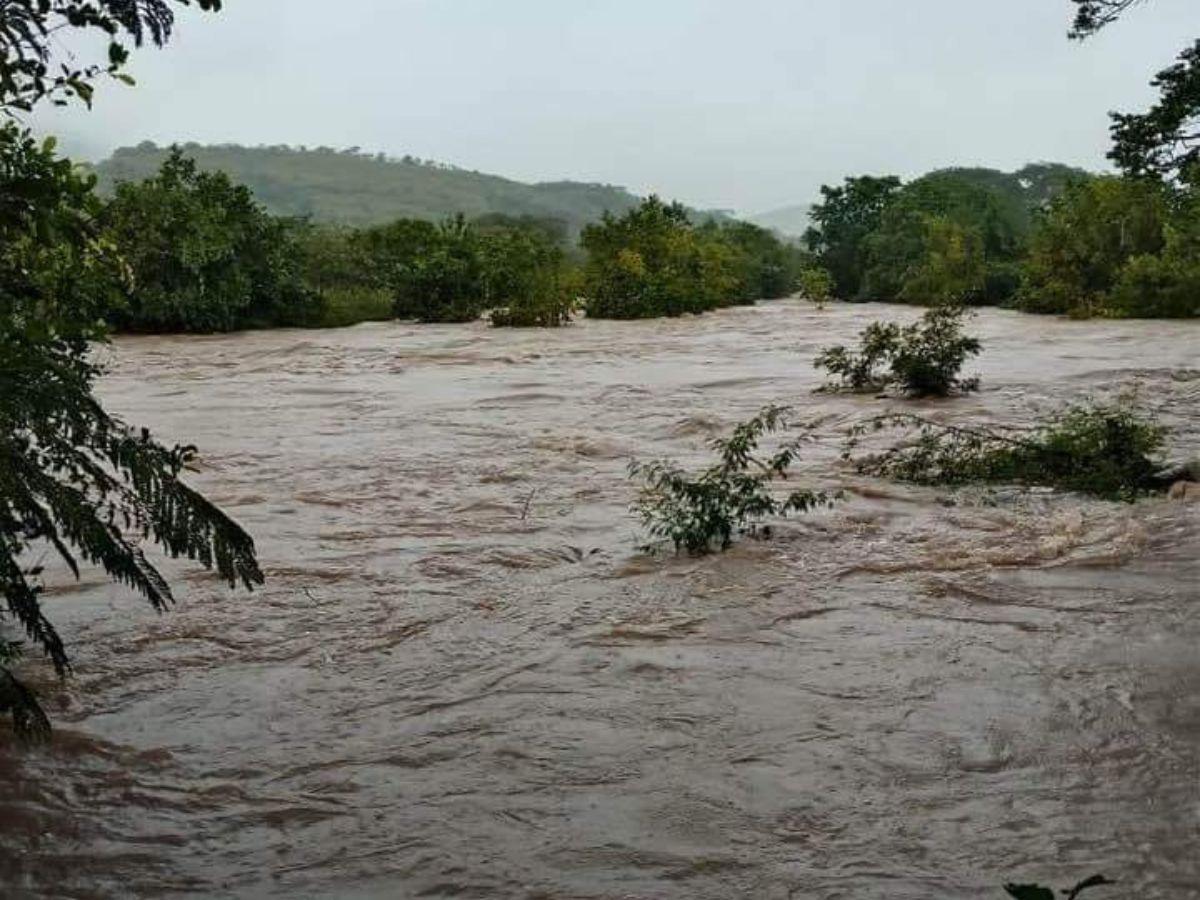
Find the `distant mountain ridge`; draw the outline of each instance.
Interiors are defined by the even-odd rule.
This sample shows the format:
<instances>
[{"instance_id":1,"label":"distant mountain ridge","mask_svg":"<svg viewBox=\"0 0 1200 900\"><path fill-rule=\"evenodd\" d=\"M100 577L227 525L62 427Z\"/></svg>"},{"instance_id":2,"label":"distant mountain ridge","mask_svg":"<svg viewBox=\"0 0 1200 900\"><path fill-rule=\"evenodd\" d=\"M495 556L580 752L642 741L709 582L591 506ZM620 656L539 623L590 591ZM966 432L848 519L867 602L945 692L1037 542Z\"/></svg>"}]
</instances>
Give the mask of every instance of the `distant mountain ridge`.
<instances>
[{"instance_id":1,"label":"distant mountain ridge","mask_svg":"<svg viewBox=\"0 0 1200 900\"><path fill-rule=\"evenodd\" d=\"M564 221L573 235L607 211L618 215L636 206L642 199L624 188L613 185L565 181L530 184L406 156L401 158L331 148L251 147L187 143L180 146L204 170L221 171L250 188L266 208L276 215L307 216L315 220L359 226L383 223L404 217L439 220L460 212L471 218L493 213L555 218ZM154 175L170 149L146 142L133 147L120 148L94 167L101 192L110 192L118 181L138 181Z\"/></svg>"}]
</instances>

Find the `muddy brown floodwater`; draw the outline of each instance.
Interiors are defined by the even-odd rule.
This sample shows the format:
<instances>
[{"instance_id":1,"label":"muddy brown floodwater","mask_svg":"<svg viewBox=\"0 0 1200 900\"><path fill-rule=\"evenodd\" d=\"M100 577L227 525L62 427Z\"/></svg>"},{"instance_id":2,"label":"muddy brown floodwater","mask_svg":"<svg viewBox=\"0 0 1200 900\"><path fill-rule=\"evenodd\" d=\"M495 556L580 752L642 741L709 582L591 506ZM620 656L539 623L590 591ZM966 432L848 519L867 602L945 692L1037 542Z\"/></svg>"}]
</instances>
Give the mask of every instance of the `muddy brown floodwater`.
<instances>
[{"instance_id":1,"label":"muddy brown floodwater","mask_svg":"<svg viewBox=\"0 0 1200 900\"><path fill-rule=\"evenodd\" d=\"M203 449L198 483L256 534L269 583L251 596L178 565L180 606L161 617L92 573L47 599L73 651L78 674L62 688L36 663L24 669L47 697L58 729L50 747L0 750L0 892L4 897L993 898L1011 877L1063 885L1100 871L1125 885L1113 898L1200 896L1200 504L1156 499L1124 506L1045 492L941 492L852 477L838 460L837 439L849 425L896 402L814 394L813 353L878 318L911 319L905 308L781 302L673 321L585 322L555 332L383 324L339 330L117 340L101 393L127 419ZM986 310L971 326L984 340L982 394L915 408L966 421L1017 422L1072 401L1134 387L1172 430L1172 456L1200 453L1200 322L1074 322ZM631 458L705 459L705 442L769 402L789 402L820 437L799 465L802 482L848 491L841 506L785 524L772 539L699 560L639 556L626 465Z\"/></svg>"}]
</instances>

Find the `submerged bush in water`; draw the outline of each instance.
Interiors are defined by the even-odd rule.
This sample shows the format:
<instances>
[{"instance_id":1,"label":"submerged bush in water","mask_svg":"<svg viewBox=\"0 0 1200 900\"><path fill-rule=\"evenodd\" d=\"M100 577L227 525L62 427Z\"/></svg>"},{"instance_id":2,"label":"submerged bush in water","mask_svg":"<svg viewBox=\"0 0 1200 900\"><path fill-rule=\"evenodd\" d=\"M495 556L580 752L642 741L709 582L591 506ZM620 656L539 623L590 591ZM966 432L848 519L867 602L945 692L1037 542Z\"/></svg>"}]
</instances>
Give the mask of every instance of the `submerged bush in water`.
<instances>
[{"instance_id":1,"label":"submerged bush in water","mask_svg":"<svg viewBox=\"0 0 1200 900\"><path fill-rule=\"evenodd\" d=\"M823 307L825 303L833 299L834 283L833 276L823 266L805 266L798 275L798 287L804 298L813 302L819 307Z\"/></svg>"},{"instance_id":2,"label":"submerged bush in water","mask_svg":"<svg viewBox=\"0 0 1200 900\"><path fill-rule=\"evenodd\" d=\"M1055 892L1051 889L1034 884L1021 884L1009 883L1004 886L1007 893L1016 900L1055 900ZM1108 879L1102 875L1096 875L1076 884L1073 888L1064 889L1061 893L1065 900L1075 900L1084 891L1094 887L1117 884L1116 882Z\"/></svg>"},{"instance_id":3,"label":"submerged bush in water","mask_svg":"<svg viewBox=\"0 0 1200 900\"><path fill-rule=\"evenodd\" d=\"M893 355L900 336L900 327L892 323L875 322L868 326L860 335L860 344L858 352L854 352L841 345L826 348L816 358L814 366L838 377L841 382L833 387L857 392L881 390L888 384L890 377L880 369Z\"/></svg>"},{"instance_id":4,"label":"submerged bush in water","mask_svg":"<svg viewBox=\"0 0 1200 900\"><path fill-rule=\"evenodd\" d=\"M698 555L729 547L736 533L760 534L762 519L771 516L785 517L791 512L804 512L833 500L825 493L799 489L782 498L771 492L771 483L788 478L788 469L798 453L799 440L788 441L766 459L754 455L763 436L786 427L784 407L768 406L752 419L736 426L731 437L711 442L720 460L694 478L670 461L631 464L630 473L646 482L633 508L639 514L649 534L656 540L671 540L676 550Z\"/></svg>"},{"instance_id":5,"label":"submerged bush in water","mask_svg":"<svg viewBox=\"0 0 1200 900\"><path fill-rule=\"evenodd\" d=\"M852 431L845 455L849 460L863 433L891 426L915 430L915 439L854 462L860 473L931 485L958 485L972 483L998 483L1053 487L1113 500L1128 500L1167 487L1157 456L1164 444L1165 430L1144 415L1122 404L1072 407L1027 431L994 427L941 425L918 416L905 414L879 417Z\"/></svg>"},{"instance_id":6,"label":"submerged bush in water","mask_svg":"<svg viewBox=\"0 0 1200 900\"><path fill-rule=\"evenodd\" d=\"M889 323L873 323L862 332L859 350L855 353L842 346L829 347L819 354L813 365L838 377L841 382L833 387L855 391L878 390L895 383L910 397L947 396L955 392L967 392L978 389L978 379L960 379L959 373L967 358L980 352L981 344L976 338L963 335L961 329L965 309L956 305L943 305L927 311L917 323L904 327ZM881 370L885 364L889 367L887 373Z\"/></svg>"}]
</instances>

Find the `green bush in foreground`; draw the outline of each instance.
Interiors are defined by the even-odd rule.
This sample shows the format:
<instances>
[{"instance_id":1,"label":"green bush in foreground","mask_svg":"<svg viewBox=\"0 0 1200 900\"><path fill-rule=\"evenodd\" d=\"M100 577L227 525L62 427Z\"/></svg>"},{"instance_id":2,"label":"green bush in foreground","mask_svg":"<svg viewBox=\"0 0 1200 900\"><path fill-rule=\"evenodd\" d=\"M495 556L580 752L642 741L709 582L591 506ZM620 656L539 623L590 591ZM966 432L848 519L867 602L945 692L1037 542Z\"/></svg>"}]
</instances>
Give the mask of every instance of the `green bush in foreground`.
<instances>
[{"instance_id":1,"label":"green bush in foreground","mask_svg":"<svg viewBox=\"0 0 1200 900\"><path fill-rule=\"evenodd\" d=\"M789 467L798 454L799 440L787 441L770 457L761 458L755 454L764 435L786 428L785 407L768 406L753 418L736 426L731 437L711 442L720 460L695 477L668 461L630 464L630 476L643 478L644 485L633 508L638 513L649 535L657 541L670 540L676 549L697 555L728 548L737 533L764 534L769 531L760 524L765 517L782 517L831 503L833 498L822 492L797 490L782 498L771 491L772 482L787 479Z\"/></svg>"},{"instance_id":2,"label":"green bush in foreground","mask_svg":"<svg viewBox=\"0 0 1200 900\"><path fill-rule=\"evenodd\" d=\"M889 427L905 429L916 436L881 453L854 460L857 472L921 484L954 486L975 483L998 483L1059 488L1111 500L1131 501L1144 494L1163 490L1170 479L1163 475L1160 455L1166 432L1150 418L1122 404L1075 406L1027 430L995 427L942 425L912 414L880 416L851 430L844 457L850 460L864 433Z\"/></svg>"},{"instance_id":3,"label":"green bush in foreground","mask_svg":"<svg viewBox=\"0 0 1200 900\"><path fill-rule=\"evenodd\" d=\"M978 389L978 378L963 379L958 376L967 358L980 352L982 346L976 338L963 335L961 330L965 309L955 305L943 305L928 310L917 323L904 327L891 323L873 323L861 333L860 347L856 353L840 345L824 349L813 362L816 368L825 370L841 380L831 388L855 391L876 391L895 384L911 397L946 396L956 392L964 393Z\"/></svg>"}]
</instances>

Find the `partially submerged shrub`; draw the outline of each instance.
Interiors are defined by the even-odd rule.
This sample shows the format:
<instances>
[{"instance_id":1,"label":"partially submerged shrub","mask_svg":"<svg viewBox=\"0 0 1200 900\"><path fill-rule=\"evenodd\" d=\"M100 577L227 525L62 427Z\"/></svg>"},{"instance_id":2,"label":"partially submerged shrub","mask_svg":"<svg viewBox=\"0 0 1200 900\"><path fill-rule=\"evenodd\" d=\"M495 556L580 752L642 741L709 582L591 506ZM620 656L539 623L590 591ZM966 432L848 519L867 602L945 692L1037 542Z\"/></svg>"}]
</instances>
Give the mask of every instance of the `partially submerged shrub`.
<instances>
[{"instance_id":1,"label":"partially submerged shrub","mask_svg":"<svg viewBox=\"0 0 1200 900\"><path fill-rule=\"evenodd\" d=\"M763 458L755 454L763 436L785 428L787 408L769 405L753 418L736 426L730 438L712 441L720 461L694 477L669 461L630 464L630 474L646 482L633 508L639 514L650 536L658 541L670 540L676 549L697 555L728 548L736 534L765 534L761 521L768 517L785 517L792 512L804 512L833 501L826 493L799 489L783 497L772 492L772 482L787 479L789 467L797 455L800 439L785 442L773 455Z\"/></svg>"},{"instance_id":2,"label":"partially submerged shrub","mask_svg":"<svg viewBox=\"0 0 1200 900\"><path fill-rule=\"evenodd\" d=\"M858 392L882 390L888 383L891 377L880 369L892 358L900 336L900 328L897 324L874 322L860 334L860 346L857 354L840 345L827 348L816 357L814 366L838 377L841 382L835 387Z\"/></svg>"},{"instance_id":3,"label":"partially submerged shrub","mask_svg":"<svg viewBox=\"0 0 1200 900\"><path fill-rule=\"evenodd\" d=\"M1141 495L1168 487L1158 456L1164 443L1165 430L1151 419L1123 404L1075 406L1027 430L997 427L940 425L917 415L903 414L878 417L852 430L845 456L848 460L865 432L894 426L915 432L915 438L878 454L854 460L858 472L929 485L960 485L972 483L997 483L1052 487L1107 499L1131 501Z\"/></svg>"},{"instance_id":4,"label":"partially submerged shrub","mask_svg":"<svg viewBox=\"0 0 1200 900\"><path fill-rule=\"evenodd\" d=\"M981 345L977 338L962 335L962 319L966 313L963 307L949 304L929 309L917 323L904 327L889 323L873 323L863 331L858 353L839 345L827 348L817 356L814 365L841 379L834 387L856 391L879 390L892 384L898 385L903 392L914 397L947 396L955 392L967 392L978 389L978 378L963 379L958 376L967 358L980 353Z\"/></svg>"},{"instance_id":5,"label":"partially submerged shrub","mask_svg":"<svg viewBox=\"0 0 1200 900\"><path fill-rule=\"evenodd\" d=\"M819 308L823 308L825 303L833 299L834 283L833 276L824 268L820 266L807 266L800 271L798 277L798 286L801 293L805 298L815 303Z\"/></svg>"},{"instance_id":6,"label":"partially submerged shrub","mask_svg":"<svg viewBox=\"0 0 1200 900\"><path fill-rule=\"evenodd\" d=\"M1021 884L1009 883L1004 886L1006 892L1016 900L1055 900L1055 892L1051 889L1035 884ZM1062 890L1061 894L1064 900L1075 900L1083 892L1094 887L1109 885L1113 885L1117 883L1101 875L1094 875L1071 888Z\"/></svg>"}]
</instances>

